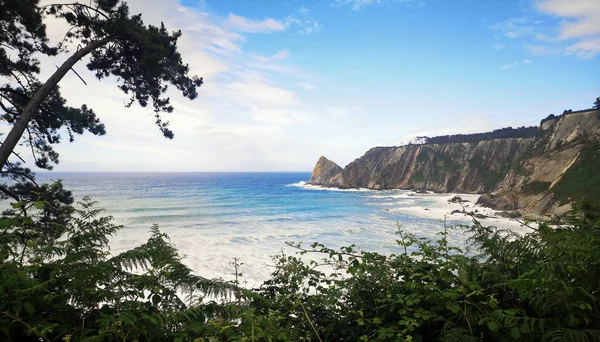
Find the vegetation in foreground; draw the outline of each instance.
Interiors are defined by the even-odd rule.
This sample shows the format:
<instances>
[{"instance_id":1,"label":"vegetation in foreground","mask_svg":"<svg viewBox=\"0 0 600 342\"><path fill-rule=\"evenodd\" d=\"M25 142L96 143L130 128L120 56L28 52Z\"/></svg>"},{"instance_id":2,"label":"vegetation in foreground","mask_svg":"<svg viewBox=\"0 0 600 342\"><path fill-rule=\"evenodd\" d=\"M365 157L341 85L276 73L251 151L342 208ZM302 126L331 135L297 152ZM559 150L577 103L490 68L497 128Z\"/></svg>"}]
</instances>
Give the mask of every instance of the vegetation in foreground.
<instances>
[{"instance_id":1,"label":"vegetation in foreground","mask_svg":"<svg viewBox=\"0 0 600 342\"><path fill-rule=\"evenodd\" d=\"M300 255L279 255L274 258L276 266L272 275L260 288L249 290L238 288L236 283L210 280L193 275L166 236L153 226L148 243L115 256L108 254L108 240L119 228L88 198L67 210L61 221L49 219L46 214L53 204L40 192L34 200L18 203L4 213L0 222L0 334L3 341L579 341L600 341L600 207L588 204L582 205L580 214L557 226L543 224L524 236L475 223L467 230L471 237L468 251L448 245L446 228L435 242L406 232L398 232L398 254L387 255L361 251L354 246L333 250L318 244L305 248L296 244L300 254L317 253L323 256L322 262L305 262ZM203 295L221 299L217 301L202 301ZM46 189L50 192L62 186L57 183ZM61 235L48 234L48 229L62 231Z\"/></svg>"}]
</instances>

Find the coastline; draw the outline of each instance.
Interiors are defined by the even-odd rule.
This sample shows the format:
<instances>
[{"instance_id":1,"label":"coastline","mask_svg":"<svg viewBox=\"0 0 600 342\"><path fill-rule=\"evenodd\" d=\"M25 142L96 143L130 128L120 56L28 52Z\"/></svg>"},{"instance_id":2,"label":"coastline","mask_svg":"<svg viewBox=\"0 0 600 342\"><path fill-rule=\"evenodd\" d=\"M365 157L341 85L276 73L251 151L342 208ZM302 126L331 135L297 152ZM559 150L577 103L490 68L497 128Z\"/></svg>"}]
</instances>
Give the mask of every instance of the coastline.
<instances>
[{"instance_id":1,"label":"coastline","mask_svg":"<svg viewBox=\"0 0 600 342\"><path fill-rule=\"evenodd\" d=\"M490 225L502 228L506 228L519 233L529 233L531 229L523 226L522 219L518 219L502 216L506 211L498 210L478 204L477 201L481 194L452 192L448 193L411 189L380 189L358 188L343 188L330 186L311 184L307 182L297 182L299 183L287 185L318 191L361 192L372 192L374 198L390 198L390 207L382 210L393 213L399 213L432 220L454 222L459 221L467 224L472 223L473 218L469 213L475 214L477 220L484 225ZM402 201L401 198L410 198L417 199L431 200L430 206L414 205L416 201ZM465 203L449 203L455 197L462 199ZM394 197L399 200L393 202Z\"/></svg>"}]
</instances>

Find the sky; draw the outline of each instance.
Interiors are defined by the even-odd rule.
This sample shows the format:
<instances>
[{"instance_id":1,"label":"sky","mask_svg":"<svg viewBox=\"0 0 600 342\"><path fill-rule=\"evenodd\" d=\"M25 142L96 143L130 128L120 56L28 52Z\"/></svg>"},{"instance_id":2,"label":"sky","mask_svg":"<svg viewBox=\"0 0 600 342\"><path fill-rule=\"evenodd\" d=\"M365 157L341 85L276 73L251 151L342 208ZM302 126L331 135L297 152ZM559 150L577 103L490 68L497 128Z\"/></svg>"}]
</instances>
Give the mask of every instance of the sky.
<instances>
[{"instance_id":1,"label":"sky","mask_svg":"<svg viewBox=\"0 0 600 342\"><path fill-rule=\"evenodd\" d=\"M59 85L70 106L90 105L106 125L107 134L101 137L85 134L72 143L65 142L57 146L61 161L56 171L310 171L322 154L343 167L372 147L406 144L417 136L480 132L508 126L537 125L541 119L552 113L588 108L600 94L600 0L194 0L128 0L132 13L141 13L146 24L159 24L162 20L169 29L181 29L183 33L178 46L191 71L204 79L198 98L191 102L174 92L170 93L175 111L165 116L175 134L174 140L166 140L154 125L151 111L140 107L124 108L128 96L118 90L114 79L97 81L81 61L74 69L88 82L87 87L71 72ZM41 79L48 77L58 63L68 57L63 55L51 60L43 60L45 67ZM50 37L63 37L66 28L63 23L48 22Z\"/></svg>"}]
</instances>

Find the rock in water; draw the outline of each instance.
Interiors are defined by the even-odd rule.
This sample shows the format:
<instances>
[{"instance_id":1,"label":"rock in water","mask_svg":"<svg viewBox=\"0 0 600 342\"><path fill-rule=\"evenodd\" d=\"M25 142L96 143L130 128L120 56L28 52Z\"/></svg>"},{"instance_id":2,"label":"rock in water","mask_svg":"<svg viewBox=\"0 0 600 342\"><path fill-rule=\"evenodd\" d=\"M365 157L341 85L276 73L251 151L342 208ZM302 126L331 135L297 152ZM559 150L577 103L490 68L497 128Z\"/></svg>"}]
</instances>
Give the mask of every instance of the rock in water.
<instances>
[{"instance_id":1,"label":"rock in water","mask_svg":"<svg viewBox=\"0 0 600 342\"><path fill-rule=\"evenodd\" d=\"M332 181L337 175L341 173L342 168L335 163L323 156L321 156L318 161L313 170L308 184L318 185L335 186L336 181Z\"/></svg>"}]
</instances>

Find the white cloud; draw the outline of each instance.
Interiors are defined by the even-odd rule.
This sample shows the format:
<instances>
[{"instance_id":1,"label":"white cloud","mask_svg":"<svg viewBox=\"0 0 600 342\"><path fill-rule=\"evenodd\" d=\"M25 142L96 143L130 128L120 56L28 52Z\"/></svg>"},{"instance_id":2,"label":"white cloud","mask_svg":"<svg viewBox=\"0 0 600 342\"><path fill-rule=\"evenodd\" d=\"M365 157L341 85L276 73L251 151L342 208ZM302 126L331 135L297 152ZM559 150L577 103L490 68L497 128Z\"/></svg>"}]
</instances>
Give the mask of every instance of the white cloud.
<instances>
[{"instance_id":1,"label":"white cloud","mask_svg":"<svg viewBox=\"0 0 600 342\"><path fill-rule=\"evenodd\" d=\"M506 21L490 26L494 30L499 31L506 37L510 39L514 39L519 38L535 35L538 31L537 24L529 18L525 17L518 17L505 20Z\"/></svg>"},{"instance_id":2,"label":"white cloud","mask_svg":"<svg viewBox=\"0 0 600 342\"><path fill-rule=\"evenodd\" d=\"M305 7L301 7L297 12L293 14L288 16L284 19L284 23L289 27L296 26L296 33L303 34L310 34L318 32L322 29L320 23L315 20L312 16L309 10Z\"/></svg>"},{"instance_id":3,"label":"white cloud","mask_svg":"<svg viewBox=\"0 0 600 342\"><path fill-rule=\"evenodd\" d=\"M258 121L265 122L273 124L288 125L296 125L309 123L313 122L309 115L299 112L298 112L293 109L266 109L253 106L253 111L251 115L253 119Z\"/></svg>"},{"instance_id":4,"label":"white cloud","mask_svg":"<svg viewBox=\"0 0 600 342\"><path fill-rule=\"evenodd\" d=\"M561 18L562 20L558 28L558 32L557 39L563 41L569 41L568 45L565 50L567 54L575 54L582 58L590 58L600 54L600 1L596 0L541 0L536 3L536 9L543 13ZM569 42L573 40L577 40L574 42Z\"/></svg>"},{"instance_id":5,"label":"white cloud","mask_svg":"<svg viewBox=\"0 0 600 342\"><path fill-rule=\"evenodd\" d=\"M231 29L242 32L256 33L259 32L264 32L283 31L288 27L282 22L274 19L269 18L262 20L256 20L248 19L238 15L230 14L227 19L227 24Z\"/></svg>"},{"instance_id":6,"label":"white cloud","mask_svg":"<svg viewBox=\"0 0 600 342\"><path fill-rule=\"evenodd\" d=\"M335 118L345 118L350 116L354 114L360 114L364 113L364 109L360 106L329 106L324 108L324 112L330 116L334 117Z\"/></svg>"},{"instance_id":7,"label":"white cloud","mask_svg":"<svg viewBox=\"0 0 600 342\"><path fill-rule=\"evenodd\" d=\"M293 105L298 104L298 100L295 94L291 91L274 86L266 83L251 81L238 81L228 84L227 86L237 98L242 99L246 103L261 105L267 106L288 105Z\"/></svg>"},{"instance_id":8,"label":"white cloud","mask_svg":"<svg viewBox=\"0 0 600 342\"><path fill-rule=\"evenodd\" d=\"M562 54L575 55L581 58L592 58L600 53L600 0L533 0L533 7L538 13L532 16L512 18L490 27L495 30L501 32L503 36L509 39L520 39L526 42L524 46L530 52L537 55ZM540 16L546 16L548 20L540 20Z\"/></svg>"},{"instance_id":9,"label":"white cloud","mask_svg":"<svg viewBox=\"0 0 600 342\"><path fill-rule=\"evenodd\" d=\"M526 48L532 53L536 55L543 55L550 54L550 49L547 47L542 45L538 45L526 44Z\"/></svg>"},{"instance_id":10,"label":"white cloud","mask_svg":"<svg viewBox=\"0 0 600 342\"><path fill-rule=\"evenodd\" d=\"M291 26L292 25L298 25L297 33L302 34L306 34L306 35L318 32L322 29L321 25L317 22L311 19L303 19L292 16L286 18L286 23Z\"/></svg>"},{"instance_id":11,"label":"white cloud","mask_svg":"<svg viewBox=\"0 0 600 342\"><path fill-rule=\"evenodd\" d=\"M366 6L374 4L395 3L423 3L423 0L333 0L332 5L335 6L350 6L354 10L359 10Z\"/></svg>"},{"instance_id":12,"label":"white cloud","mask_svg":"<svg viewBox=\"0 0 600 342\"><path fill-rule=\"evenodd\" d=\"M321 30L321 25L312 16L309 10L302 6L296 13L287 16L281 19L277 19L269 18L261 20L253 20L238 15L232 14L229 15L226 21L226 26L231 29L238 32L255 33L264 33L282 31L290 29L294 29L296 33L303 34L310 34L315 33Z\"/></svg>"},{"instance_id":13,"label":"white cloud","mask_svg":"<svg viewBox=\"0 0 600 342\"><path fill-rule=\"evenodd\" d=\"M312 84L307 82L298 82L297 85L307 90L315 90L316 88L317 87Z\"/></svg>"},{"instance_id":14,"label":"white cloud","mask_svg":"<svg viewBox=\"0 0 600 342\"><path fill-rule=\"evenodd\" d=\"M600 37L593 37L595 38L583 39L567 47L566 52L569 54L574 54L580 57L585 59L594 57L600 53Z\"/></svg>"},{"instance_id":15,"label":"white cloud","mask_svg":"<svg viewBox=\"0 0 600 342\"><path fill-rule=\"evenodd\" d=\"M354 10L358 10L367 5L375 3L381 3L381 1L379 0L334 0L333 4L339 6L343 6L350 5Z\"/></svg>"},{"instance_id":16,"label":"white cloud","mask_svg":"<svg viewBox=\"0 0 600 342\"><path fill-rule=\"evenodd\" d=\"M275 61L279 61L287 59L289 56L289 52L285 50L278 50L274 55L270 56L266 56L252 55L253 58L260 62L266 63Z\"/></svg>"},{"instance_id":17,"label":"white cloud","mask_svg":"<svg viewBox=\"0 0 600 342\"><path fill-rule=\"evenodd\" d=\"M531 64L533 62L530 60L526 59L524 60L516 61L512 63L504 65L501 66L502 69L510 69L515 67L521 65Z\"/></svg>"}]
</instances>

